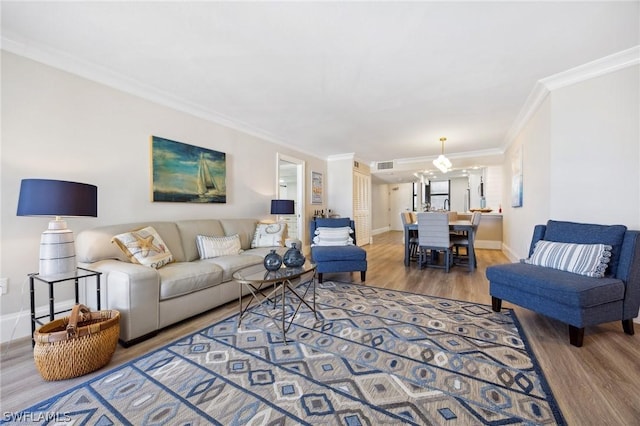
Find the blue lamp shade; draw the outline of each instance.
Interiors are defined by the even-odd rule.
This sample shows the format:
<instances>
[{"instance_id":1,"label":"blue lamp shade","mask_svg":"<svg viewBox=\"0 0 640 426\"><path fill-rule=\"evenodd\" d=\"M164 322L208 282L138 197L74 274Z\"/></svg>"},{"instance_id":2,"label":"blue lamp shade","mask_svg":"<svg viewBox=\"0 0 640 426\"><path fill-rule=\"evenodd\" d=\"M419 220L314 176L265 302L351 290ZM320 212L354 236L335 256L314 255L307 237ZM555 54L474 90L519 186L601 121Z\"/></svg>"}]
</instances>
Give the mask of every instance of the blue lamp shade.
<instances>
[{"instance_id":1,"label":"blue lamp shade","mask_svg":"<svg viewBox=\"0 0 640 426\"><path fill-rule=\"evenodd\" d=\"M40 245L39 272L40 276L55 276L74 273L77 267L73 233L67 226L65 221L60 218L64 216L86 216L97 217L97 187L93 185L66 181L39 179L23 179L21 185L17 212L17 216L55 216L55 220L50 221L48 228L42 233Z\"/></svg>"},{"instance_id":2,"label":"blue lamp shade","mask_svg":"<svg viewBox=\"0 0 640 426\"><path fill-rule=\"evenodd\" d=\"M97 187L93 185L67 181L40 179L22 179L17 212L17 216L84 216L97 217Z\"/></svg>"},{"instance_id":3,"label":"blue lamp shade","mask_svg":"<svg viewBox=\"0 0 640 426\"><path fill-rule=\"evenodd\" d=\"M295 213L294 208L294 200L271 200L271 214L290 215Z\"/></svg>"}]
</instances>

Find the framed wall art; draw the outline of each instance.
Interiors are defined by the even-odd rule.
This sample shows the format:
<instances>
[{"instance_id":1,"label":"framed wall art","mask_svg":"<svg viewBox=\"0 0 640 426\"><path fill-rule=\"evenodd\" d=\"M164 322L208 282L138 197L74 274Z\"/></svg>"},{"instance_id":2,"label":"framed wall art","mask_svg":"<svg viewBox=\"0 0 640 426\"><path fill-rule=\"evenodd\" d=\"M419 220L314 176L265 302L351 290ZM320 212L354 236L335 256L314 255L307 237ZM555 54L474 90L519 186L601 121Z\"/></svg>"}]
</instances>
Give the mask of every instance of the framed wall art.
<instances>
[{"instance_id":1,"label":"framed wall art","mask_svg":"<svg viewBox=\"0 0 640 426\"><path fill-rule=\"evenodd\" d=\"M311 171L311 204L323 204L323 177L322 173Z\"/></svg>"},{"instance_id":2,"label":"framed wall art","mask_svg":"<svg viewBox=\"0 0 640 426\"><path fill-rule=\"evenodd\" d=\"M226 153L191 145L155 136L151 137L152 173L152 201L157 202L221 203L226 203Z\"/></svg>"}]
</instances>

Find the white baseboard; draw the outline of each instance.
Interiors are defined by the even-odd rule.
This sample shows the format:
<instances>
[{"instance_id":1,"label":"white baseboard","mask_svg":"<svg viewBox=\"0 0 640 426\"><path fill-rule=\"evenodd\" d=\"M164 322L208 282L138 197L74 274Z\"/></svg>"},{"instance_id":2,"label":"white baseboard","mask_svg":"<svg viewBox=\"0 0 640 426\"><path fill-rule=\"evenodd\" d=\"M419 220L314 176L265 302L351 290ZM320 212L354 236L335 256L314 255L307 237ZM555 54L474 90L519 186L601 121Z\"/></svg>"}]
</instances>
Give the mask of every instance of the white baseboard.
<instances>
[{"instance_id":1,"label":"white baseboard","mask_svg":"<svg viewBox=\"0 0 640 426\"><path fill-rule=\"evenodd\" d=\"M4 344L12 340L31 336L31 314L29 309L23 309L19 312L7 314L0 317L0 343ZM59 312L64 310L71 309L75 303L75 299L70 299L54 303L55 312ZM49 309L48 305L36 308L36 316L48 315ZM47 318L40 319L45 323L49 321ZM58 318L65 315L57 315Z\"/></svg>"},{"instance_id":2,"label":"white baseboard","mask_svg":"<svg viewBox=\"0 0 640 426\"><path fill-rule=\"evenodd\" d=\"M381 228L379 228L371 231L371 235L376 235L381 234L387 232L391 230L389 226Z\"/></svg>"},{"instance_id":3,"label":"white baseboard","mask_svg":"<svg viewBox=\"0 0 640 426\"><path fill-rule=\"evenodd\" d=\"M513 252L510 247L505 244L502 245L502 250L505 255L512 262L518 262L520 258L520 257Z\"/></svg>"},{"instance_id":4,"label":"white baseboard","mask_svg":"<svg viewBox=\"0 0 640 426\"><path fill-rule=\"evenodd\" d=\"M502 250L502 242L500 241L486 240L475 240L474 243L475 248L481 249L485 249Z\"/></svg>"}]
</instances>

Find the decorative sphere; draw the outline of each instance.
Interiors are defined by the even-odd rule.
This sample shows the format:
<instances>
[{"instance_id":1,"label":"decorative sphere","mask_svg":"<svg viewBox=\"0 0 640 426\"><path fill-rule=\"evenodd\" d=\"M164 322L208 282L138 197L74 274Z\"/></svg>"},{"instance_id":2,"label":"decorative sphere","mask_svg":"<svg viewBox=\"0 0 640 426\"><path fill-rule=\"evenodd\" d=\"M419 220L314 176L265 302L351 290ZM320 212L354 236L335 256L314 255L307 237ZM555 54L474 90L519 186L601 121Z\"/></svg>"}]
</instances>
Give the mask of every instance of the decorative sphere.
<instances>
[{"instance_id":1,"label":"decorative sphere","mask_svg":"<svg viewBox=\"0 0 640 426\"><path fill-rule=\"evenodd\" d=\"M283 258L277 253L274 248L270 253L265 256L264 261L264 267L269 271L276 271L281 267L283 262Z\"/></svg>"},{"instance_id":2,"label":"decorative sphere","mask_svg":"<svg viewBox=\"0 0 640 426\"><path fill-rule=\"evenodd\" d=\"M296 243L292 243L292 247L284 254L283 261L286 267L298 267L302 266L305 262L305 257L296 246Z\"/></svg>"}]
</instances>

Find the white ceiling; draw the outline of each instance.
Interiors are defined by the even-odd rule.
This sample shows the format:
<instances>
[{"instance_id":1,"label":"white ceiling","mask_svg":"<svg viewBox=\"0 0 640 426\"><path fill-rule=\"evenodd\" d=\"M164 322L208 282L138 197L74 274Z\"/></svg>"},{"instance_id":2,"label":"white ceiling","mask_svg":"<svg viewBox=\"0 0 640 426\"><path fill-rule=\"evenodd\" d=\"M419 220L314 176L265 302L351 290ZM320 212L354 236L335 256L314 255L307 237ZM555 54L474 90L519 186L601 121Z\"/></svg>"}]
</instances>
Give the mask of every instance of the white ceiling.
<instances>
[{"instance_id":1,"label":"white ceiling","mask_svg":"<svg viewBox=\"0 0 640 426\"><path fill-rule=\"evenodd\" d=\"M1 2L3 48L159 102L321 157L352 152L360 162L400 160L421 169L426 166L410 159L440 155L440 136L447 136L445 151L457 168L496 163L509 142L509 133L534 86L541 79L640 44L640 1L611 2L310 2Z\"/></svg>"}]
</instances>

